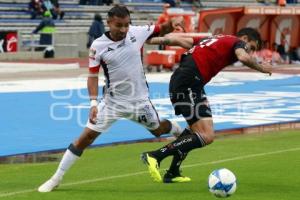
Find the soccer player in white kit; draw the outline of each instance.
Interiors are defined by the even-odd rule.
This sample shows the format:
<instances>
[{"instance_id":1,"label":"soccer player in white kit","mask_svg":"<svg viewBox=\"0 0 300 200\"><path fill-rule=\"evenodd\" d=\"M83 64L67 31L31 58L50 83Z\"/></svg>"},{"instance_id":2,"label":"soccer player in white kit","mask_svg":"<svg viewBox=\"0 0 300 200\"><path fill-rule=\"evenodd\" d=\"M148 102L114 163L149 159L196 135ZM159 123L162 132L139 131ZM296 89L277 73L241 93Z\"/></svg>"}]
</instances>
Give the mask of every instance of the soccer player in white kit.
<instances>
[{"instance_id":1,"label":"soccer player in white kit","mask_svg":"<svg viewBox=\"0 0 300 200\"><path fill-rule=\"evenodd\" d=\"M128 9L124 6L115 5L108 13L107 23L110 30L104 34L93 42L90 49L89 58L89 76L87 82L89 95L91 100L91 105L88 122L80 137L70 144L63 157L54 175L47 181L38 188L38 192L50 192L59 185L65 173L81 155L84 150L103 132L107 130L115 121L121 118L126 118L141 124L157 137L163 134L172 133L170 134L178 135L182 132L181 128L174 122L167 120L160 121L155 109L151 103L141 60L141 49L146 40L153 36L157 36L161 32L168 33L175 24L169 23L158 26L157 25L135 26L130 26L130 15ZM106 83L102 100L98 101L98 73L101 66L103 68Z\"/></svg>"}]
</instances>

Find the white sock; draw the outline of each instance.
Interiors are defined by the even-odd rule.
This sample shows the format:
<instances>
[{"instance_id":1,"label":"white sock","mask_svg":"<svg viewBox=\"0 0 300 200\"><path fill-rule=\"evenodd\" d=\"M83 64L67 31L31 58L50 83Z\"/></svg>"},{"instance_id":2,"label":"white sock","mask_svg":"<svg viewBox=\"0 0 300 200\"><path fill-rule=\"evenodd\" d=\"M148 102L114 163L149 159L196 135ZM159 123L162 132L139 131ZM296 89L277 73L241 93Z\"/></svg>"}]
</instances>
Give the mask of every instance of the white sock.
<instances>
[{"instance_id":1,"label":"white sock","mask_svg":"<svg viewBox=\"0 0 300 200\"><path fill-rule=\"evenodd\" d=\"M172 128L171 126L170 134L172 134L176 137L178 137L183 131L183 130L177 122L173 121L171 122Z\"/></svg>"},{"instance_id":2,"label":"white sock","mask_svg":"<svg viewBox=\"0 0 300 200\"><path fill-rule=\"evenodd\" d=\"M54 179L62 179L64 174L75 162L75 161L80 157L74 154L73 154L68 148L63 156L62 160L61 160L57 170L53 176L51 177Z\"/></svg>"}]
</instances>

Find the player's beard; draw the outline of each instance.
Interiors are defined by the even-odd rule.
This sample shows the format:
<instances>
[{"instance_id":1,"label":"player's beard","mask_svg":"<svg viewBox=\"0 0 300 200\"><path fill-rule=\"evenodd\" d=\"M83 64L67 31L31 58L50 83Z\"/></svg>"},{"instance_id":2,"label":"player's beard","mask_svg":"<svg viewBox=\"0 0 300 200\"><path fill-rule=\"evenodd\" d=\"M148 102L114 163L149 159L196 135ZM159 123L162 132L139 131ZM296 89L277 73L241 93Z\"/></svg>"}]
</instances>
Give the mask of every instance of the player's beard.
<instances>
[{"instance_id":1,"label":"player's beard","mask_svg":"<svg viewBox=\"0 0 300 200\"><path fill-rule=\"evenodd\" d=\"M118 35L117 33L117 39L119 40L123 40L126 36L126 32L125 34L123 33L119 33Z\"/></svg>"}]
</instances>

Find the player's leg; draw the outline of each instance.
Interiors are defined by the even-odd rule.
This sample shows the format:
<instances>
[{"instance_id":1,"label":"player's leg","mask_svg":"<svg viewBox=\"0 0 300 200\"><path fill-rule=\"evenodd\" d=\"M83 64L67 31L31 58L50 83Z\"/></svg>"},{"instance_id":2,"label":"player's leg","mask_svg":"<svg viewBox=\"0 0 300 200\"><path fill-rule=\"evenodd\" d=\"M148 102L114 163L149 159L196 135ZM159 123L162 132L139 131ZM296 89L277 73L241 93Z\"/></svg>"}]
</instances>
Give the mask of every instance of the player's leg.
<instances>
[{"instance_id":1,"label":"player's leg","mask_svg":"<svg viewBox=\"0 0 300 200\"><path fill-rule=\"evenodd\" d=\"M180 155L186 155L192 150L197 148L201 148L213 142L214 138L213 122L211 116L210 108L206 102L206 97L204 100L200 100L193 106L183 106L180 104L177 109L185 118L190 126L190 131L189 129L185 129L182 135L174 141L159 149L155 151L148 152L149 156L156 159L159 164L163 159L169 156L174 156L171 166L168 172L179 176L177 177L182 177L179 169L182 162L185 157L177 156ZM197 97L193 100L197 101Z\"/></svg>"},{"instance_id":2,"label":"player's leg","mask_svg":"<svg viewBox=\"0 0 300 200\"><path fill-rule=\"evenodd\" d=\"M136 106L134 117L131 119L139 123L148 129L154 136L159 137L162 135L167 134L171 134L175 136L175 137L179 136L182 132L183 131L179 124L177 122L166 119L160 120L160 119L157 112L155 108L150 100L146 100L142 103L138 103L141 105Z\"/></svg>"},{"instance_id":3,"label":"player's leg","mask_svg":"<svg viewBox=\"0 0 300 200\"><path fill-rule=\"evenodd\" d=\"M49 192L51 191L59 185L62 180L64 175L82 154L85 148L91 144L96 138L99 134L99 132L97 132L88 128L85 128L78 139L69 145L62 158L56 171L52 177L38 188L39 193L40 192Z\"/></svg>"},{"instance_id":4,"label":"player's leg","mask_svg":"<svg viewBox=\"0 0 300 200\"><path fill-rule=\"evenodd\" d=\"M167 145L155 151L149 152L149 155L155 158L159 164L163 159L169 156L174 156L174 162L178 161L177 170L174 167L171 169L175 175L179 170L181 162L177 159L181 158L175 155L180 154L186 154L190 151L196 148L201 148L213 142L214 138L213 121L212 122L211 111L209 105L205 96L204 90L194 93L193 103L191 104L189 103L190 99L190 95L185 95L181 100L177 101L173 104L177 113L183 115L190 127L190 129L185 129L182 135L174 141Z\"/></svg>"},{"instance_id":5,"label":"player's leg","mask_svg":"<svg viewBox=\"0 0 300 200\"><path fill-rule=\"evenodd\" d=\"M153 152L143 152L141 156L142 161L148 166L148 170L150 174L150 175L155 182L162 182L162 181L167 183L174 182L186 182L190 181L190 178L188 177L181 176L179 169L181 163L186 155L178 154L180 153L174 154L174 155L170 168L164 176L163 180L159 171L160 162L162 161L158 159L158 158L151 154ZM182 137L182 134L181 136L178 137Z\"/></svg>"},{"instance_id":6,"label":"player's leg","mask_svg":"<svg viewBox=\"0 0 300 200\"><path fill-rule=\"evenodd\" d=\"M160 121L157 112L152 104L150 100L146 100L142 102L135 102L137 103L131 107L135 107L134 108L129 118L130 119L142 125L146 128L154 135L158 137L163 134L167 134L172 133L170 134L176 135L180 134L182 131L181 127L176 123L171 121L167 120ZM153 179L157 182L161 182L162 179L160 174L158 170L159 166L155 159L153 159L149 157L145 154L143 154L141 158L148 167L149 172Z\"/></svg>"},{"instance_id":7,"label":"player's leg","mask_svg":"<svg viewBox=\"0 0 300 200\"><path fill-rule=\"evenodd\" d=\"M179 171L180 164L178 154L186 154L190 151L196 148L200 148L205 146L213 141L214 135L211 111L206 98L202 83L197 70L194 66L190 66L191 62L185 58L185 60L189 62L180 66L173 74L170 83L170 90L171 100L175 110L175 115L183 115L192 130L185 129L185 133L189 131L191 133L180 136L176 140L157 150L153 151L147 153L148 157L154 159L159 163L168 156L174 156L174 162L179 163L178 170L173 167L174 173Z\"/></svg>"},{"instance_id":8,"label":"player's leg","mask_svg":"<svg viewBox=\"0 0 300 200\"><path fill-rule=\"evenodd\" d=\"M184 182L188 182L192 180L189 177L183 176L182 177L180 168L181 164L187 156L188 154L186 153L184 154L180 152L179 152L173 156L170 167L169 168L165 174L163 178L163 182L165 183ZM192 133L189 128L186 128L179 137L181 137L187 135L192 134Z\"/></svg>"},{"instance_id":9,"label":"player's leg","mask_svg":"<svg viewBox=\"0 0 300 200\"><path fill-rule=\"evenodd\" d=\"M167 134L171 134L177 137L181 134L183 130L180 126L176 121L171 121L167 119L164 119L159 122L159 127L157 129L153 130L151 130L151 132L154 136L159 137L162 135Z\"/></svg>"},{"instance_id":10,"label":"player's leg","mask_svg":"<svg viewBox=\"0 0 300 200\"><path fill-rule=\"evenodd\" d=\"M106 130L118 117L118 116L111 112L109 108L103 103L99 103L98 107L98 111L97 120L96 124L92 124L88 119L87 125L79 137L79 138L69 145L68 149L65 152L62 158L56 171L52 177L38 188L38 192L50 192L58 186L62 180L64 175L71 167L75 162L82 154L87 147L94 142L94 140L98 137L100 133Z\"/></svg>"},{"instance_id":11,"label":"player's leg","mask_svg":"<svg viewBox=\"0 0 300 200\"><path fill-rule=\"evenodd\" d=\"M174 178L179 178L171 182L186 182L190 180L184 178L181 174L179 169L182 162L190 151L197 148L201 148L209 144L213 141L213 135L210 131L205 129L204 127L208 127L210 123L210 120L200 120L193 126L198 128L194 130L202 130L202 132L198 131L199 132L192 132L191 134L178 137L176 140L156 150L145 153L143 155L148 157L148 161L150 159L154 160L159 167L159 163L167 157L170 156L174 156L170 167L167 173L172 174ZM170 182L170 180L164 180L164 182ZM180 156L184 154L186 156Z\"/></svg>"},{"instance_id":12,"label":"player's leg","mask_svg":"<svg viewBox=\"0 0 300 200\"><path fill-rule=\"evenodd\" d=\"M190 151L196 148L200 148L206 146L207 144L202 135L203 134L201 134L194 133L189 135L183 136L181 136L174 141L162 147L155 151L148 152L148 154L152 157L154 157L157 161L159 163L164 159L169 156L173 156L181 153L186 154ZM207 123L202 121L197 123Z\"/></svg>"}]
</instances>

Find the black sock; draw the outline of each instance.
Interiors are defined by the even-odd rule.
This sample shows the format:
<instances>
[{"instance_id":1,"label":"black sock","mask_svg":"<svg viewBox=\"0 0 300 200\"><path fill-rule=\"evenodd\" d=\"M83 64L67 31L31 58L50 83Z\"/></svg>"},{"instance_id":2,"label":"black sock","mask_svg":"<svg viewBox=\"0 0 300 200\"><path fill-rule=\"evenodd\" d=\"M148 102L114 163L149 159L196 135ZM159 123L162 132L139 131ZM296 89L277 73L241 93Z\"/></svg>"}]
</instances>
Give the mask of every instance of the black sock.
<instances>
[{"instance_id":1,"label":"black sock","mask_svg":"<svg viewBox=\"0 0 300 200\"><path fill-rule=\"evenodd\" d=\"M83 151L79 149L76 148L73 144L74 143L71 143L68 148L72 153L80 157L82 155Z\"/></svg>"},{"instance_id":2,"label":"black sock","mask_svg":"<svg viewBox=\"0 0 300 200\"><path fill-rule=\"evenodd\" d=\"M179 175L180 173L180 169L179 171L181 164L186 157L187 155L187 153L183 153L179 151L178 150L177 154L174 155L170 166L168 172L172 173L174 175ZM188 135L193 134L193 133L190 129L186 128L185 128L178 138Z\"/></svg>"},{"instance_id":3,"label":"black sock","mask_svg":"<svg viewBox=\"0 0 300 200\"><path fill-rule=\"evenodd\" d=\"M168 172L172 173L174 175L178 175L180 174L180 170L179 170L182 163L185 158L186 158L187 154L188 153L183 154L182 152L178 152L178 153L174 155L170 166Z\"/></svg>"},{"instance_id":4,"label":"black sock","mask_svg":"<svg viewBox=\"0 0 300 200\"><path fill-rule=\"evenodd\" d=\"M190 130L191 129L185 128L182 133L181 133L179 137L180 137L192 134L194 133Z\"/></svg>"},{"instance_id":5,"label":"black sock","mask_svg":"<svg viewBox=\"0 0 300 200\"><path fill-rule=\"evenodd\" d=\"M193 149L198 148L205 146L205 142L202 137L197 135L198 134L188 134L190 135L181 136L174 141L159 149L155 151L150 152L150 154L154 156L157 160L159 162L165 158L170 155L174 155L178 153L178 151L182 152L183 153L187 153Z\"/></svg>"}]
</instances>

